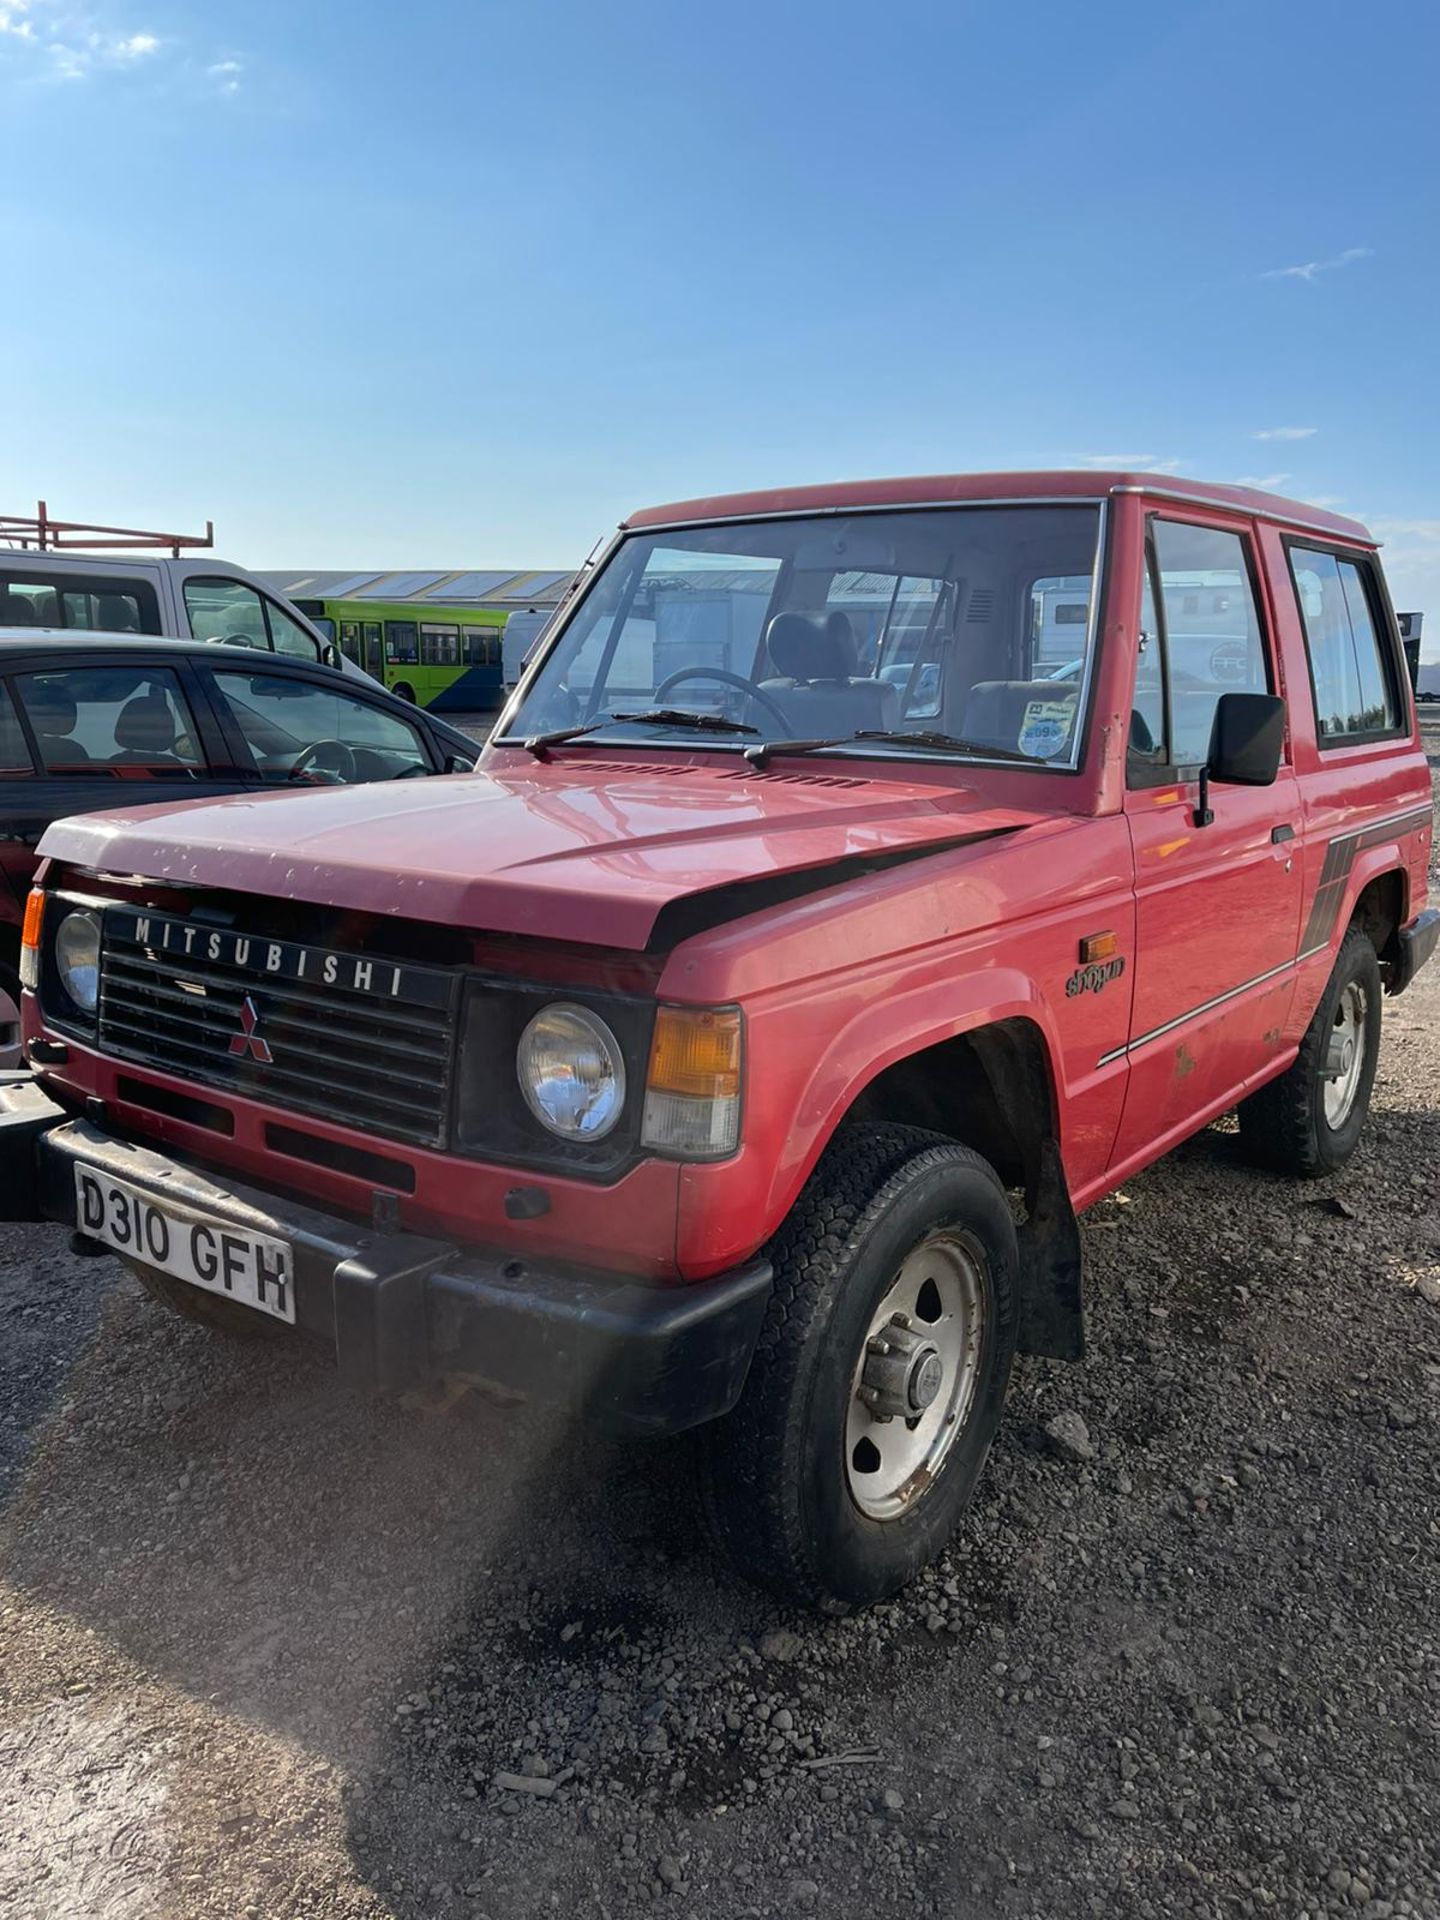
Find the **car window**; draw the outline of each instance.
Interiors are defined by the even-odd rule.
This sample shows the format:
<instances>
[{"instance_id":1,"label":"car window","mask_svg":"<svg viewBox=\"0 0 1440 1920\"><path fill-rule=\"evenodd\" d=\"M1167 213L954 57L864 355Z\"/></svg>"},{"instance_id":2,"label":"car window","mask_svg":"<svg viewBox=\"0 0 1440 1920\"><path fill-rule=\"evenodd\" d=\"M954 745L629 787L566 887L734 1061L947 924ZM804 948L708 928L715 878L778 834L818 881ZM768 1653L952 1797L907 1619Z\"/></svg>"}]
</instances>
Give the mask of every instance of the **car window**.
<instances>
[{"instance_id":1,"label":"car window","mask_svg":"<svg viewBox=\"0 0 1440 1920\"><path fill-rule=\"evenodd\" d=\"M33 774L34 765L19 722L11 694L4 686L0 686L0 777Z\"/></svg>"},{"instance_id":2,"label":"car window","mask_svg":"<svg viewBox=\"0 0 1440 1920\"><path fill-rule=\"evenodd\" d=\"M312 663L320 658L320 651L313 635L304 628L273 601L267 598L264 602L264 613L269 623L272 647L276 652L305 660Z\"/></svg>"},{"instance_id":3,"label":"car window","mask_svg":"<svg viewBox=\"0 0 1440 1920\"><path fill-rule=\"evenodd\" d=\"M47 577L35 570L20 571L7 568L0 572L0 626L35 626L158 635L162 629L155 593L149 583L54 575Z\"/></svg>"},{"instance_id":4,"label":"car window","mask_svg":"<svg viewBox=\"0 0 1440 1920\"><path fill-rule=\"evenodd\" d=\"M1255 601L1245 544L1239 534L1157 518L1152 522L1159 587L1164 680L1168 691L1168 724L1156 738L1165 764L1183 767L1200 765L1208 758L1215 707L1224 692L1269 690L1265 645ZM1139 663L1153 673L1142 649ZM1153 695L1146 723L1154 719Z\"/></svg>"},{"instance_id":5,"label":"car window","mask_svg":"<svg viewBox=\"0 0 1440 1920\"><path fill-rule=\"evenodd\" d=\"M1387 670L1388 649L1383 646L1360 566L1335 554L1296 546L1290 552L1292 571L1300 606L1315 697L1318 734L1322 746L1397 728L1400 720L1393 670Z\"/></svg>"},{"instance_id":6,"label":"car window","mask_svg":"<svg viewBox=\"0 0 1440 1920\"><path fill-rule=\"evenodd\" d=\"M46 772L126 778L193 778L205 770L199 735L176 675L161 668L77 667L17 676L13 684L38 744Z\"/></svg>"},{"instance_id":7,"label":"car window","mask_svg":"<svg viewBox=\"0 0 1440 1920\"><path fill-rule=\"evenodd\" d=\"M189 578L184 583L184 598L192 634L198 640L248 646L268 651L269 642L261 596L257 591L240 581L210 578Z\"/></svg>"},{"instance_id":8,"label":"car window","mask_svg":"<svg viewBox=\"0 0 1440 1920\"><path fill-rule=\"evenodd\" d=\"M212 675L217 699L246 740L256 771L266 780L301 780L332 784L412 776L433 771L418 728L365 698L298 676L222 670Z\"/></svg>"}]
</instances>

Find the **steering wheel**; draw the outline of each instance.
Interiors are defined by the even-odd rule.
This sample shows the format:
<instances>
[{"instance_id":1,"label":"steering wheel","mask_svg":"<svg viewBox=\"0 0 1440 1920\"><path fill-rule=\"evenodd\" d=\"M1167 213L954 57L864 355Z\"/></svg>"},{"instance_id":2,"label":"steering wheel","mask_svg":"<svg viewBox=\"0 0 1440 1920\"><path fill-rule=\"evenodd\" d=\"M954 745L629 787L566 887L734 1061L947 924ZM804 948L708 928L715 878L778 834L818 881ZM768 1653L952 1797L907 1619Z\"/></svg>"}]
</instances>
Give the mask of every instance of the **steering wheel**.
<instances>
[{"instance_id":1,"label":"steering wheel","mask_svg":"<svg viewBox=\"0 0 1440 1920\"><path fill-rule=\"evenodd\" d=\"M736 673L721 668L701 666L681 669L669 675L655 690L655 702L660 705L675 687L688 680L700 678L718 681L738 689L764 709L781 729L785 737L794 738L794 731L783 711L771 696L762 691L755 683Z\"/></svg>"},{"instance_id":2,"label":"steering wheel","mask_svg":"<svg viewBox=\"0 0 1440 1920\"><path fill-rule=\"evenodd\" d=\"M348 784L355 781L357 772L355 755L350 747L337 739L321 739L304 748L293 763L287 777L293 781L305 777L313 770L331 783Z\"/></svg>"}]
</instances>

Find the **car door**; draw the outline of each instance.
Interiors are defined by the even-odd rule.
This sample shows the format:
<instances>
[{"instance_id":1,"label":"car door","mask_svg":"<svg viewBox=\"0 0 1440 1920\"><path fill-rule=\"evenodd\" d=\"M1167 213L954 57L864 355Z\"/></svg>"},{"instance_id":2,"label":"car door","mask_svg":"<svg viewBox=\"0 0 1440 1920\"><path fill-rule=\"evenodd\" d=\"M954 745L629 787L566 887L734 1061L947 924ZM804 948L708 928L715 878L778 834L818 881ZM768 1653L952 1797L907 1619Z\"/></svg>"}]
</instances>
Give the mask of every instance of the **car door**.
<instances>
[{"instance_id":1,"label":"car door","mask_svg":"<svg viewBox=\"0 0 1440 1920\"><path fill-rule=\"evenodd\" d=\"M197 670L208 681L214 705L249 782L262 785L346 784L429 775L443 770L444 760L422 718L379 690L373 695L323 669L309 671L293 664L250 664L234 659L224 664L201 663Z\"/></svg>"},{"instance_id":2,"label":"car door","mask_svg":"<svg viewBox=\"0 0 1440 1920\"><path fill-rule=\"evenodd\" d=\"M17 741L30 761L28 772L17 768L0 779L0 831L10 855L5 864L13 879L22 865L33 871L34 849L50 821L72 814L175 798L206 798L243 791L246 783L203 695L181 657L160 658L122 640L113 650L68 654L62 645L5 659L0 687L18 728Z\"/></svg>"},{"instance_id":3,"label":"car door","mask_svg":"<svg viewBox=\"0 0 1440 1920\"><path fill-rule=\"evenodd\" d=\"M1301 890L1296 838L1300 801L1289 746L1274 786L1250 787L1210 783L1207 821L1199 810L1199 769L1206 759L1216 703L1225 691L1284 692L1249 530L1197 513L1195 517L1151 516L1125 802L1135 869L1137 928L1126 1103L1116 1146L1117 1163L1151 1157L1233 1098L1279 1044L1293 991Z\"/></svg>"}]
</instances>

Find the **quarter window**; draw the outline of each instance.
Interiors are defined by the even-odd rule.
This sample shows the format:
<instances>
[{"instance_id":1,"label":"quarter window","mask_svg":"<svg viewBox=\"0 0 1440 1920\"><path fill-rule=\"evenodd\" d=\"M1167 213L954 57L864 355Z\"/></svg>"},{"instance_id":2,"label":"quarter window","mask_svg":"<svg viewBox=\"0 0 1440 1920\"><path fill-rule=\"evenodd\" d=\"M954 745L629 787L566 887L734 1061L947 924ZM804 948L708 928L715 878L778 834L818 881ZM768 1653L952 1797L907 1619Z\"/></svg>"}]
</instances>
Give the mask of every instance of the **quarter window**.
<instances>
[{"instance_id":1,"label":"quarter window","mask_svg":"<svg viewBox=\"0 0 1440 1920\"><path fill-rule=\"evenodd\" d=\"M1152 543L1158 591L1147 581L1131 732L1131 748L1165 766L1200 766L1208 758L1216 705L1224 692L1269 690L1269 681L1264 640L1257 610L1245 543L1238 534L1158 518L1152 521ZM1154 745L1148 751L1143 744L1147 735Z\"/></svg>"},{"instance_id":2,"label":"quarter window","mask_svg":"<svg viewBox=\"0 0 1440 1920\"><path fill-rule=\"evenodd\" d=\"M165 670L116 668L77 668L18 676L14 686L36 739L46 772L128 778L191 778L204 769L199 736L175 674Z\"/></svg>"},{"instance_id":3,"label":"quarter window","mask_svg":"<svg viewBox=\"0 0 1440 1920\"><path fill-rule=\"evenodd\" d=\"M1290 560L1303 622L1315 701L1319 741L1324 745L1395 730L1400 724L1393 664L1375 618L1373 600L1362 565L1329 552L1292 546Z\"/></svg>"},{"instance_id":4,"label":"quarter window","mask_svg":"<svg viewBox=\"0 0 1440 1920\"><path fill-rule=\"evenodd\" d=\"M162 629L154 590L147 582L77 579L72 574L46 577L37 573L6 570L0 577L0 626L34 626L158 635Z\"/></svg>"}]
</instances>

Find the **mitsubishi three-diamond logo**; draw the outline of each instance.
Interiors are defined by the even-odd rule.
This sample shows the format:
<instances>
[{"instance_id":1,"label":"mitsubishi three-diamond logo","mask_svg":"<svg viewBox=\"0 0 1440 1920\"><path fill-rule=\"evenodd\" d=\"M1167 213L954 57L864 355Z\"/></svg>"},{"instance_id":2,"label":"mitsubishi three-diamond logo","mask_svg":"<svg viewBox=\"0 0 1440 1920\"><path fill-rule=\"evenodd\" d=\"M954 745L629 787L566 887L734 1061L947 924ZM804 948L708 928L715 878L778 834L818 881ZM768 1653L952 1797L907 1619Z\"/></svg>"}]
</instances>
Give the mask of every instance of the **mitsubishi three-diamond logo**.
<instances>
[{"instance_id":1,"label":"mitsubishi three-diamond logo","mask_svg":"<svg viewBox=\"0 0 1440 1920\"><path fill-rule=\"evenodd\" d=\"M252 996L247 994L243 1000L239 1015L240 1031L232 1037L229 1043L229 1054L243 1057L248 1055L260 1063L269 1064L274 1059L270 1047L258 1030L259 1016Z\"/></svg>"}]
</instances>

